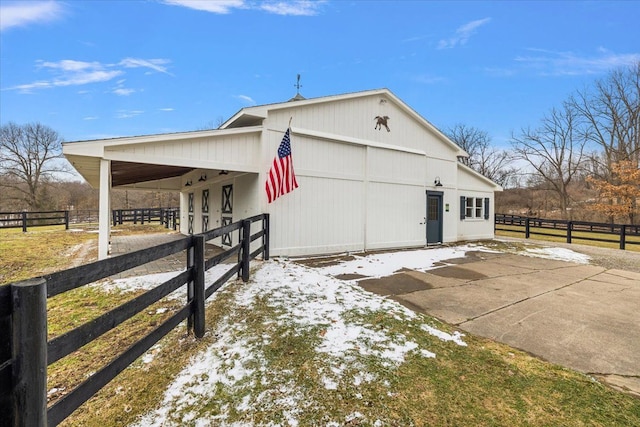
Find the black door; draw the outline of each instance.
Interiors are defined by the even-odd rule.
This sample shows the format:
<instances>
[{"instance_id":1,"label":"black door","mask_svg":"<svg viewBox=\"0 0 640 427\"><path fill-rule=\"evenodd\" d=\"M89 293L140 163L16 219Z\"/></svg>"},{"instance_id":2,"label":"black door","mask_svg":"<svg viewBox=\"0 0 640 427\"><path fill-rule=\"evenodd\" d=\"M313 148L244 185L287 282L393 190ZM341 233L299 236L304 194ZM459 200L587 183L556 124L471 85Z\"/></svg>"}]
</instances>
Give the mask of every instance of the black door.
<instances>
[{"instance_id":1,"label":"black door","mask_svg":"<svg viewBox=\"0 0 640 427\"><path fill-rule=\"evenodd\" d=\"M427 192L427 217L426 224L427 244L433 244L442 243L442 237L443 231L442 222L443 210L442 203L443 197L442 192Z\"/></svg>"}]
</instances>

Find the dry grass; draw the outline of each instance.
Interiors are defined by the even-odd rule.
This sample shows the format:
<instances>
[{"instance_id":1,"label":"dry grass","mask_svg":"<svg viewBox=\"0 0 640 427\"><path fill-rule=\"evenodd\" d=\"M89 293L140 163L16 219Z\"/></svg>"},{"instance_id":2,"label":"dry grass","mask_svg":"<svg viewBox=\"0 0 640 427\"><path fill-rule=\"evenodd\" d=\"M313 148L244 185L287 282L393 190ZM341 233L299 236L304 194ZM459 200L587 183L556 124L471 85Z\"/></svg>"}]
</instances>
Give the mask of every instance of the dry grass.
<instances>
[{"instance_id":1,"label":"dry grass","mask_svg":"<svg viewBox=\"0 0 640 427\"><path fill-rule=\"evenodd\" d=\"M34 227L25 233L20 229L0 229L0 285L26 279L61 270L97 259L97 226L93 224L85 224L81 226L74 226L69 230L65 230L63 226ZM157 233L166 232L166 228L159 225L146 224L142 225L125 224L112 228L112 233L121 235Z\"/></svg>"},{"instance_id":2,"label":"dry grass","mask_svg":"<svg viewBox=\"0 0 640 427\"><path fill-rule=\"evenodd\" d=\"M293 325L276 325L272 320L287 313L288 307L275 305L267 298L258 299L249 311L236 306L234 295L246 284L236 282L225 286L207 307L207 333L203 339L195 340L182 324L151 349L149 359L140 358L68 418L62 426L116 427L131 424L140 416L159 406L165 390L196 354L219 340L214 332L222 324L242 324L246 326L236 339L262 340L268 343L261 350L262 378L252 378L252 394L271 393L275 402L288 394L280 388L269 388L274 384L287 384L290 391L302 392L305 400L298 416L299 425L325 425L330 418L346 420L356 411L370 420L382 420L385 426L471 425L476 426L603 426L640 425L640 400L612 390L581 374L542 361L507 346L482 338L466 336L467 348L443 342L425 333L419 326L428 323L450 332L450 327L426 316L404 320L386 312L349 313L349 321L386 331L392 335L402 335L437 354L435 359L412 355L394 370L381 364L374 358L351 355L345 362L344 377L337 390L327 390L318 373L331 369L328 360L314 351L323 328L301 330ZM180 302L163 300L104 336L47 368L50 405L170 315ZM48 310L49 336L53 337L94 318L136 296L137 292L106 291L97 286L87 286L50 299ZM60 256L64 250L96 238L95 234L41 230L28 235L1 232L0 246L11 240L10 251L2 251L1 272L21 257L17 253L30 246L19 241L24 240L44 251L48 247L57 247L46 255L35 256L21 268L23 279L53 268L62 269L69 263L69 257ZM211 401L201 401L195 395L188 409L204 419L210 419L226 407L235 407L247 397L245 389L230 390L220 387ZM244 425L287 425L280 406L274 405L253 407L250 414L230 411L228 421ZM350 380L363 365L377 380L355 385ZM347 426L374 425L357 418L343 423ZM43 266L43 258L49 256L57 259ZM150 231L135 227L130 232Z\"/></svg>"},{"instance_id":3,"label":"dry grass","mask_svg":"<svg viewBox=\"0 0 640 427\"><path fill-rule=\"evenodd\" d=\"M610 234L572 231L572 242L580 244L594 246L604 248L619 249L619 236ZM530 232L531 238L538 240L553 242L566 243L566 230L562 230L544 229L536 227L530 227ZM510 230L500 230L496 231L496 236L525 238L524 227L505 225L500 225L500 228ZM640 252L640 236L626 236L626 250ZM586 239L595 239L610 240L610 242L595 241ZM538 233L552 234L552 236L537 234Z\"/></svg>"},{"instance_id":4,"label":"dry grass","mask_svg":"<svg viewBox=\"0 0 640 427\"><path fill-rule=\"evenodd\" d=\"M135 422L138 417L159 406L165 389L194 355L220 339L214 332L221 326L241 323L246 326L234 333L238 340L263 341L256 371L243 385L229 387L221 386L209 397L190 396L191 404L170 416L168 425L181 425L177 420L189 413L202 420L214 420L222 411L227 413L226 425L289 425L284 414L289 406L279 403L279 399L300 399L295 418L301 426L327 425L330 420L344 420L344 426L370 426L377 419L385 426L556 426L605 426L640 425L640 400L614 391L586 376L539 360L525 353L487 339L470 336L465 337L468 347L462 347L442 341L424 332L419 326L427 323L447 332L452 328L426 316L408 319L383 311L363 313L349 312L345 320L375 329L385 330L388 335L401 335L438 355L435 359L410 354L398 368L389 367L373 357L350 352L342 363L344 368L337 389L327 389L319 373L330 371L333 362L315 351L323 327L302 329L272 321L288 311L267 298L259 298L249 312L235 307L234 295L245 285L237 282L224 288L207 309L207 334L201 341L194 340L179 328L162 341L151 363L138 361L69 418L63 425L106 427L126 425ZM270 394L269 404L253 405L249 411L233 411L242 401ZM355 385L352 378L364 369L376 379ZM359 418L349 418L354 413L362 414Z\"/></svg>"}]
</instances>

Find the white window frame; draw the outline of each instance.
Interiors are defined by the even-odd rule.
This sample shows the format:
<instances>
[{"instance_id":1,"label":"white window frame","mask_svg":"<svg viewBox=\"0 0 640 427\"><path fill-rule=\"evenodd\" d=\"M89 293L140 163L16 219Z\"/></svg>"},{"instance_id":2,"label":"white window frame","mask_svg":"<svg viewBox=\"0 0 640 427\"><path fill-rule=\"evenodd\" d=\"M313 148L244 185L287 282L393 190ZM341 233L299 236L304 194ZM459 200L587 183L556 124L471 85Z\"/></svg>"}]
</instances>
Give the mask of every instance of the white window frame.
<instances>
[{"instance_id":1,"label":"white window frame","mask_svg":"<svg viewBox=\"0 0 640 427\"><path fill-rule=\"evenodd\" d=\"M484 197L465 197L465 218L470 219L484 219Z\"/></svg>"}]
</instances>

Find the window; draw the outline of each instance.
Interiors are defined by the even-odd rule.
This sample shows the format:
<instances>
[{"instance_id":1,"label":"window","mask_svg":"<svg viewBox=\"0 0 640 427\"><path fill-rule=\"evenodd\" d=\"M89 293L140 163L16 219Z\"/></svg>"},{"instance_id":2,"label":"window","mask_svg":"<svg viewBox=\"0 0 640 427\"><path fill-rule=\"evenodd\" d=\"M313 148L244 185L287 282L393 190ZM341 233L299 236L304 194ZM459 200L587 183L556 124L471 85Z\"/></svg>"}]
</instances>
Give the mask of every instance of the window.
<instances>
[{"instance_id":1,"label":"window","mask_svg":"<svg viewBox=\"0 0 640 427\"><path fill-rule=\"evenodd\" d=\"M481 198L475 198L475 217L477 218L481 218L483 215L483 202Z\"/></svg>"},{"instance_id":2,"label":"window","mask_svg":"<svg viewBox=\"0 0 640 427\"><path fill-rule=\"evenodd\" d=\"M473 218L473 214L474 198L468 197L466 199L466 206L465 217L468 218Z\"/></svg>"},{"instance_id":3,"label":"window","mask_svg":"<svg viewBox=\"0 0 640 427\"><path fill-rule=\"evenodd\" d=\"M489 198L472 197L468 197L460 196L460 220L469 219L489 219L489 213L490 205Z\"/></svg>"}]
</instances>

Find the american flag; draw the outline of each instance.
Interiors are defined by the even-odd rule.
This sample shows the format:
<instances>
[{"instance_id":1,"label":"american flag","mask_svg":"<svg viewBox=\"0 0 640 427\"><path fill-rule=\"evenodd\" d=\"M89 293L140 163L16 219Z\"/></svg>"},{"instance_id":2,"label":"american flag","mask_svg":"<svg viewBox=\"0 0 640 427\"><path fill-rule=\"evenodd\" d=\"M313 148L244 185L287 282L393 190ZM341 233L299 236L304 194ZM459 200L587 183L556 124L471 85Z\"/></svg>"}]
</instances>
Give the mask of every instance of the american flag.
<instances>
[{"instance_id":1,"label":"american flag","mask_svg":"<svg viewBox=\"0 0 640 427\"><path fill-rule=\"evenodd\" d=\"M290 130L288 127L278 149L277 156L274 158L272 166L269 171L268 177L265 185L268 201L270 203L280 196L289 193L298 187L293 167L290 139Z\"/></svg>"}]
</instances>

